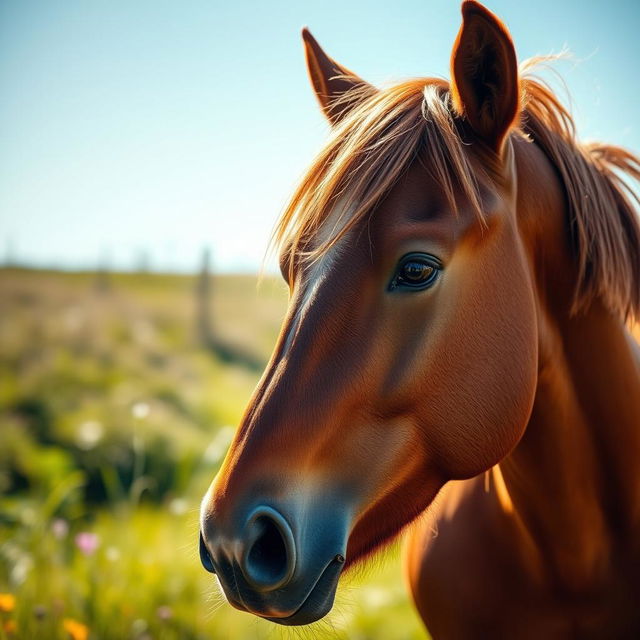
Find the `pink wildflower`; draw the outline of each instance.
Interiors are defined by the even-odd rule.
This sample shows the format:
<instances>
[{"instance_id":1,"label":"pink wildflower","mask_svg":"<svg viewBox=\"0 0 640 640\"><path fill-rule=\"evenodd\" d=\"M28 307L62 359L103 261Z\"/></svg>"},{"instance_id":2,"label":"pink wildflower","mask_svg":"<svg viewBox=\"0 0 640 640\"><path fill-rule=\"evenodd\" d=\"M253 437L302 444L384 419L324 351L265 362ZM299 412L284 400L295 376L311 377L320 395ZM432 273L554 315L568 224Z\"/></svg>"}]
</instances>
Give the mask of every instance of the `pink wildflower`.
<instances>
[{"instance_id":1,"label":"pink wildflower","mask_svg":"<svg viewBox=\"0 0 640 640\"><path fill-rule=\"evenodd\" d=\"M74 540L77 548L86 556L90 556L94 554L99 545L99 538L95 533L87 532L81 532L76 535Z\"/></svg>"}]
</instances>

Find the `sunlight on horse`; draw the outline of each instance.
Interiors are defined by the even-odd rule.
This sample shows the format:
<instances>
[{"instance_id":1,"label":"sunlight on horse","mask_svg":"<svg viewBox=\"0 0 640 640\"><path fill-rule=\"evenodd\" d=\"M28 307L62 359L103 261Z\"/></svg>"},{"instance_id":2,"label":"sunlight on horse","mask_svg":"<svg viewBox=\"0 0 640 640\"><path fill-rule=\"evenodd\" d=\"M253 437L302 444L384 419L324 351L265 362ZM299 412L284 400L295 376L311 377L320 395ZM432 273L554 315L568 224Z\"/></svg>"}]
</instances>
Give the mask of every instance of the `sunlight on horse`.
<instances>
[{"instance_id":1,"label":"sunlight on horse","mask_svg":"<svg viewBox=\"0 0 640 640\"><path fill-rule=\"evenodd\" d=\"M628 179L640 178L638 158L617 146L578 143L571 117L548 86L531 76L532 62L518 66L509 32L493 14L472 0L462 3L463 23L452 51L450 82L422 77L379 91L327 56L306 28L303 33L310 79L332 129L330 139L297 188L276 229L282 272L290 288L290 305L275 351L201 508L200 559L207 570L217 575L229 604L285 626L319 621L332 607L339 576L396 537L410 522L405 549L406 574L417 609L433 637L637 637L640 633L640 473L640 354L629 330L640 311L640 228Z\"/></svg>"}]
</instances>

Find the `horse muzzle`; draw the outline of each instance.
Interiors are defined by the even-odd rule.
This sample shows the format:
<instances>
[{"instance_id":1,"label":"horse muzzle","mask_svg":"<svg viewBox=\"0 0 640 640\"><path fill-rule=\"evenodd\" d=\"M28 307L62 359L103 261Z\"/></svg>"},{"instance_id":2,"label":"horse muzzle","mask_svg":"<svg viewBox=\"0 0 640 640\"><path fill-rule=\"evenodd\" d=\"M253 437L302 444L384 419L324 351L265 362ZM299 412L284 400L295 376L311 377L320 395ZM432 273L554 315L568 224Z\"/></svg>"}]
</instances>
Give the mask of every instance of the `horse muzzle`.
<instances>
[{"instance_id":1,"label":"horse muzzle","mask_svg":"<svg viewBox=\"0 0 640 640\"><path fill-rule=\"evenodd\" d=\"M200 557L205 570L216 574L227 599L233 607L283 625L303 625L316 621L328 613L332 607L339 578L344 565L347 534L347 518L337 518L322 509L311 509L307 503L303 514L301 509L281 507L263 504L239 510L243 515L228 519L204 516L200 537Z\"/></svg>"}]
</instances>

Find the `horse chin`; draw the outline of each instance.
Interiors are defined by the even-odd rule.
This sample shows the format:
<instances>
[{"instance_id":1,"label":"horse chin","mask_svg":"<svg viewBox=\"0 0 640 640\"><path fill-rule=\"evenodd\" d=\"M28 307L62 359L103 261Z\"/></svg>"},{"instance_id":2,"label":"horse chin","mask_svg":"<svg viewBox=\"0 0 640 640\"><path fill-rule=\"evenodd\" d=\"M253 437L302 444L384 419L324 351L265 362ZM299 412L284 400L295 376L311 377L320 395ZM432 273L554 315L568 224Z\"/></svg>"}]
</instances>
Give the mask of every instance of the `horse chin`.
<instances>
[{"instance_id":1,"label":"horse chin","mask_svg":"<svg viewBox=\"0 0 640 640\"><path fill-rule=\"evenodd\" d=\"M379 553L394 542L396 535L390 535L387 539L378 541L363 549L351 558L347 557L346 561L343 565L332 561L325 569L305 600L294 613L284 617L276 617L260 616L269 621L286 626L296 626L307 625L319 620L328 614L333 606L340 577L345 574L361 569Z\"/></svg>"},{"instance_id":2,"label":"horse chin","mask_svg":"<svg viewBox=\"0 0 640 640\"><path fill-rule=\"evenodd\" d=\"M310 624L321 619L332 609L339 579L343 565L332 561L326 568L301 606L292 614L285 617L273 617L261 616L265 619L278 624L288 626L297 626Z\"/></svg>"}]
</instances>

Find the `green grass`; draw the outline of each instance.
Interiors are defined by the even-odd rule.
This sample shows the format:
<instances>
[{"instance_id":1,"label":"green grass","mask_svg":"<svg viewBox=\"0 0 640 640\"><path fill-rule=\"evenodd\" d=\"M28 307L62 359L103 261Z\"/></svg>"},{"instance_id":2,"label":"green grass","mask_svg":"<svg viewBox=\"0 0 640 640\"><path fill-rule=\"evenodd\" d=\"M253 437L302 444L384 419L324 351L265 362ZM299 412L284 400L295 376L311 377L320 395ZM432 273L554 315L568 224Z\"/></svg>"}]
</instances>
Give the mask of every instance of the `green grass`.
<instances>
[{"instance_id":1,"label":"green grass","mask_svg":"<svg viewBox=\"0 0 640 640\"><path fill-rule=\"evenodd\" d=\"M175 275L123 274L66 273L5 269L0 274L0 592L16 597L12 611L0 594L0 638L81 638L81 627L69 628L69 619L86 626L92 638L134 639L213 638L247 639L324 638L407 640L427 637L409 601L402 582L397 549L391 551L363 577L344 579L330 617L304 630L283 628L231 609L220 594L214 579L201 568L197 554L198 502L215 473L261 371L219 354L203 338L199 323L202 305L195 278ZM213 279L213 298L208 304L211 334L231 355L236 351L256 362L267 361L286 307L286 290L280 282L267 278L259 290L250 276L221 276ZM91 554L83 554L74 540L81 531L96 534L99 544Z\"/></svg>"},{"instance_id":2,"label":"green grass","mask_svg":"<svg viewBox=\"0 0 640 640\"><path fill-rule=\"evenodd\" d=\"M197 517L193 508L182 514L182 506L160 508L140 507L127 514L114 514L104 509L96 514L90 529L98 535L100 545L93 555L85 556L75 546L73 539L80 527L72 523L71 532L59 540L52 533L52 525L33 517L38 511L31 506L23 505L24 519L18 535L2 537L3 558L13 560L13 573L27 574L14 576L14 585L2 585L16 596L17 607L13 615L21 638L66 638L61 622L68 617L86 624L95 638L223 638L243 640L304 637L352 639L384 638L390 640L405 640L425 637L415 614L407 602L399 571L397 553L392 553L372 570L366 580L347 577L339 590L334 611L324 620L303 631L282 628L231 608L220 593L214 578L201 569L197 555ZM36 612L45 612L41 619Z\"/></svg>"}]
</instances>

